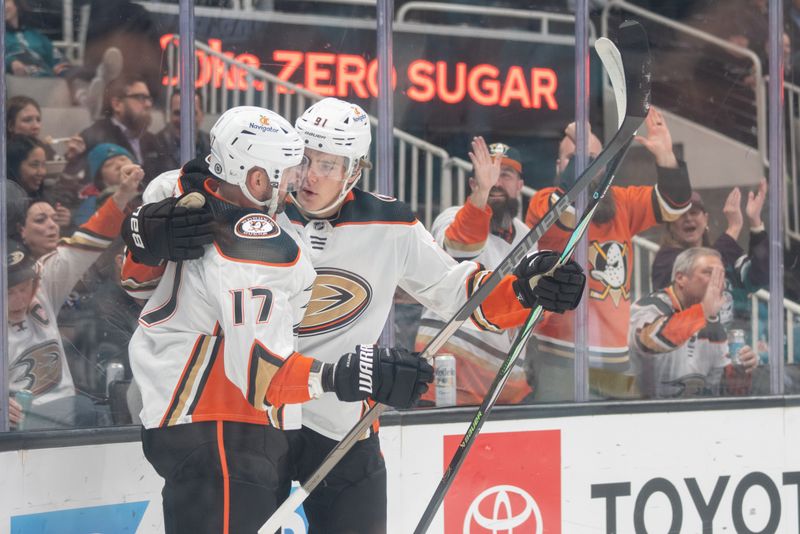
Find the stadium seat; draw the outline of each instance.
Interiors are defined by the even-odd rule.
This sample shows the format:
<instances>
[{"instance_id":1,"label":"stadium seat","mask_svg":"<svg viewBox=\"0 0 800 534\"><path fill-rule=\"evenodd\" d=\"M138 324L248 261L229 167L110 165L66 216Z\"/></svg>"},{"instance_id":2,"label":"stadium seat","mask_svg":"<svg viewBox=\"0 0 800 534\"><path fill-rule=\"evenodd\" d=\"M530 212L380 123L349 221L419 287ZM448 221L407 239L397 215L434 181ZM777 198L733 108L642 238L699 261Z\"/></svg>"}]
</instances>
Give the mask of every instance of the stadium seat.
<instances>
[{"instance_id":1,"label":"stadium seat","mask_svg":"<svg viewBox=\"0 0 800 534\"><path fill-rule=\"evenodd\" d=\"M88 110L82 107L50 107L42 106L42 137L49 136L53 138L57 138L68 137L76 134L91 125L92 121Z\"/></svg>"},{"instance_id":2,"label":"stadium seat","mask_svg":"<svg viewBox=\"0 0 800 534\"><path fill-rule=\"evenodd\" d=\"M24 77L12 75L6 75L7 93L8 97L20 95L31 97L37 101L43 107L68 107L72 104L72 100L69 88L66 81L60 78L38 78Z\"/></svg>"}]
</instances>

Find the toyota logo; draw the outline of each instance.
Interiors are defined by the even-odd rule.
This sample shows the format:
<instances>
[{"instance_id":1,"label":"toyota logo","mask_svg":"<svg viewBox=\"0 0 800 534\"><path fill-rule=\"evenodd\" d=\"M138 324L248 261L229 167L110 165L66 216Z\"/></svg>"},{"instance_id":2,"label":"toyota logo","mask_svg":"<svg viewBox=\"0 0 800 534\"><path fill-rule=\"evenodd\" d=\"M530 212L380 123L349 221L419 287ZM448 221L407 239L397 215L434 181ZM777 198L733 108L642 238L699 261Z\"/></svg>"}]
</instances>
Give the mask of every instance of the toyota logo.
<instances>
[{"instance_id":1,"label":"toyota logo","mask_svg":"<svg viewBox=\"0 0 800 534\"><path fill-rule=\"evenodd\" d=\"M535 517L535 534L542 534L543 530L542 516L538 505L531 495L516 486L508 485L498 485L485 490L476 497L470 505L464 520L463 534L471 534L471 528L474 521L478 526L497 534L501 531L505 534L514 534L514 528L524 524L530 517L532 513ZM493 497L493 501L491 517L486 516L479 510L481 503ZM524 508L520 510L512 510L511 494L519 495L524 500Z\"/></svg>"}]
</instances>

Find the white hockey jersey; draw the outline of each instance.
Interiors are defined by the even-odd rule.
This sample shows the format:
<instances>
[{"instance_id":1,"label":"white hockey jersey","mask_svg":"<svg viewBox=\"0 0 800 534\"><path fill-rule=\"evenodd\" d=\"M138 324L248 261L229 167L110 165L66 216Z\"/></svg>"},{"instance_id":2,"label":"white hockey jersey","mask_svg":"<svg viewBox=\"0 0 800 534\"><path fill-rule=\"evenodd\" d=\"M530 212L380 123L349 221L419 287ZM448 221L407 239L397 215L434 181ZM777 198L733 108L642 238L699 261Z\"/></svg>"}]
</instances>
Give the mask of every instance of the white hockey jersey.
<instances>
[{"instance_id":1,"label":"white hockey jersey","mask_svg":"<svg viewBox=\"0 0 800 534\"><path fill-rule=\"evenodd\" d=\"M468 201L462 206L454 206L443 211L433 222L431 232L436 241L449 254L459 261L474 260L489 269L494 269L525 236L530 229L520 220L513 217L511 235L507 238L490 232L491 209L481 210ZM459 404L479 404L489 387L500 365L510 350L517 329L508 329L504 331L478 330L465 323L438 352L453 354L457 359L456 379ZM500 403L517 403L530 392L522 365L524 358L524 351L501 394ZM416 341L416 350L422 350L427 344L442 328L447 319L426 308L422 315ZM434 395L430 391L427 396L432 399Z\"/></svg>"},{"instance_id":2,"label":"white hockey jersey","mask_svg":"<svg viewBox=\"0 0 800 534\"><path fill-rule=\"evenodd\" d=\"M124 215L110 198L101 206L99 210L70 237L61 240L56 250L38 259L41 266L39 286L26 316L21 322L8 324L9 384L12 394L21 389L28 389L34 394L33 405L38 406L51 401L75 395L75 389L56 320L59 311L67 297L81 277L118 235Z\"/></svg>"},{"instance_id":3,"label":"white hockey jersey","mask_svg":"<svg viewBox=\"0 0 800 534\"><path fill-rule=\"evenodd\" d=\"M154 293L144 308L129 347L131 366L143 399L142 424L148 428L211 420L226 420L283 427L287 405L309 400L308 375L312 360L297 353L295 332L309 299L315 275L309 260L292 238L264 213L227 203L206 189L206 199L218 223L214 242L200 259L180 262L169 262Z\"/></svg>"},{"instance_id":4,"label":"white hockey jersey","mask_svg":"<svg viewBox=\"0 0 800 534\"><path fill-rule=\"evenodd\" d=\"M291 203L277 219L282 228L295 236L303 251L308 253L317 275L307 311L298 330L298 352L328 363L335 363L345 353L352 352L357 344L377 342L392 304L395 290L398 285L425 306L444 316L453 316L486 273L473 262L458 263L445 253L405 204L394 199L364 192L356 188L349 193L338 215L330 219L307 220ZM341 440L366 409L367 403L346 403L339 401L332 392L302 404L302 421L304 425L332 439ZM492 316L492 323L505 328L505 323L521 324L528 312L520 307L513 293L510 275L473 315L473 321L480 326L488 326L487 315ZM131 296L148 299L151 281L161 275L157 270L137 276L131 269L123 269L123 283ZM169 189L164 184L177 179L178 171L161 175L149 185L144 198L149 202L160 200L159 194Z\"/></svg>"},{"instance_id":5,"label":"white hockey jersey","mask_svg":"<svg viewBox=\"0 0 800 534\"><path fill-rule=\"evenodd\" d=\"M727 356L727 335L720 321L708 323L699 303L684 309L670 286L641 299L632 306L629 335L631 361L640 391L647 397L688 397L719 394L724 369L730 362Z\"/></svg>"}]
</instances>

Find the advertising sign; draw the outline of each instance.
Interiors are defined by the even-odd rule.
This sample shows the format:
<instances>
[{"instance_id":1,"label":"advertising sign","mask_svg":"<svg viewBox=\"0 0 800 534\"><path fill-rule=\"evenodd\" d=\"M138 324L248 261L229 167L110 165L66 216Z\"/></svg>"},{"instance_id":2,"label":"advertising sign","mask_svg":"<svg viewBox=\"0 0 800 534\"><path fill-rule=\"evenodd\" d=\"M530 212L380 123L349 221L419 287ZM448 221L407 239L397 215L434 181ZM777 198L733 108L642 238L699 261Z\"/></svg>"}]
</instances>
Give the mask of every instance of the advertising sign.
<instances>
[{"instance_id":1,"label":"advertising sign","mask_svg":"<svg viewBox=\"0 0 800 534\"><path fill-rule=\"evenodd\" d=\"M506 135L532 135L559 138L564 128L574 117L574 50L572 46L539 42L448 36L396 31L393 36L395 118L399 128L412 132L423 130L438 132L493 132ZM325 96L333 96L353 101L372 111L376 110L377 82L376 36L374 30L279 23L265 20L227 20L196 16L196 39L229 58L274 74L280 78ZM195 86L218 89L263 90L263 83L257 80L248 82L243 69L227 65L198 49ZM154 19L163 49L177 30L177 16L165 15ZM595 76L591 97L599 110L600 101L599 77ZM161 78L164 85L176 85L179 79L174 75ZM598 61L592 56L593 72Z\"/></svg>"},{"instance_id":2,"label":"advertising sign","mask_svg":"<svg viewBox=\"0 0 800 534\"><path fill-rule=\"evenodd\" d=\"M556 430L542 431L483 433L476 439L444 501L445 534L492 534L498 531L561 534L561 455L560 432ZM444 436L444 470L462 439L461 435Z\"/></svg>"}]
</instances>

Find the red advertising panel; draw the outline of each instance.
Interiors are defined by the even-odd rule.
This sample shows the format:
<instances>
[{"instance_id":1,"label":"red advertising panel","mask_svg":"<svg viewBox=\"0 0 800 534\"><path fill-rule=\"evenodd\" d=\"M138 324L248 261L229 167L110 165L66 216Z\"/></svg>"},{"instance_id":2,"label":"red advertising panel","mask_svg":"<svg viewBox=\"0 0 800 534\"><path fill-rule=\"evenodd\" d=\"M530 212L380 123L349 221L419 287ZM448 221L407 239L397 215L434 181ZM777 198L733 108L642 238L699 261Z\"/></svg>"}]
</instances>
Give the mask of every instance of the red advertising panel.
<instances>
[{"instance_id":1,"label":"red advertising panel","mask_svg":"<svg viewBox=\"0 0 800 534\"><path fill-rule=\"evenodd\" d=\"M475 441L444 501L445 534L561 534L561 451L560 430L535 431L480 434ZM444 436L444 468L446 468L463 436Z\"/></svg>"}]
</instances>

